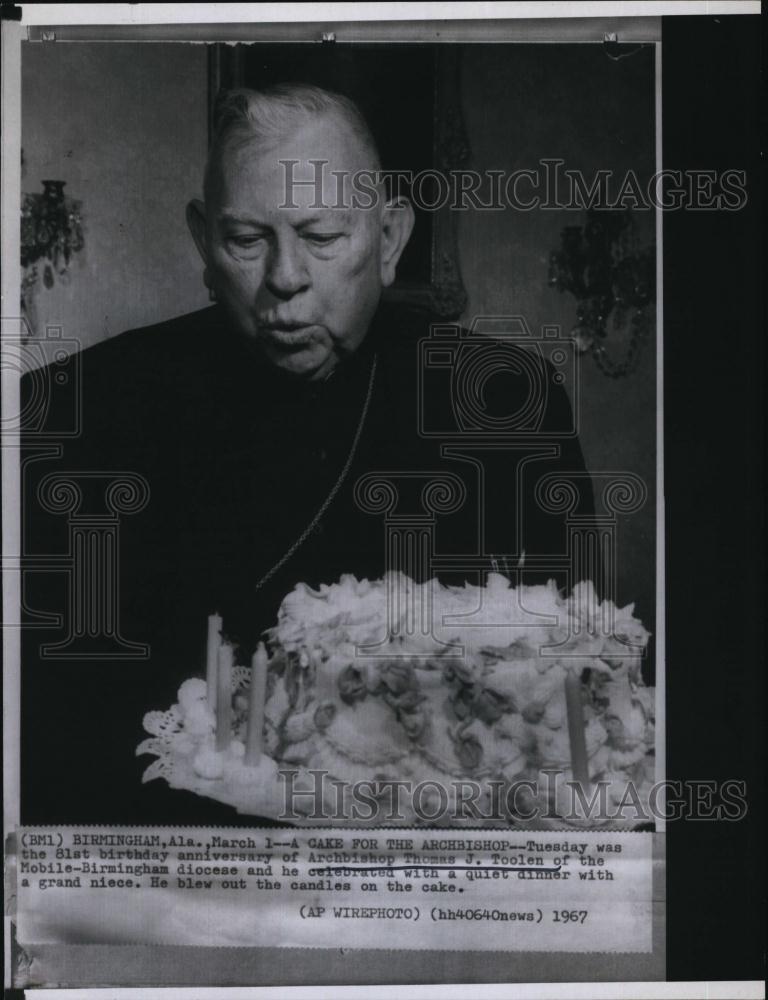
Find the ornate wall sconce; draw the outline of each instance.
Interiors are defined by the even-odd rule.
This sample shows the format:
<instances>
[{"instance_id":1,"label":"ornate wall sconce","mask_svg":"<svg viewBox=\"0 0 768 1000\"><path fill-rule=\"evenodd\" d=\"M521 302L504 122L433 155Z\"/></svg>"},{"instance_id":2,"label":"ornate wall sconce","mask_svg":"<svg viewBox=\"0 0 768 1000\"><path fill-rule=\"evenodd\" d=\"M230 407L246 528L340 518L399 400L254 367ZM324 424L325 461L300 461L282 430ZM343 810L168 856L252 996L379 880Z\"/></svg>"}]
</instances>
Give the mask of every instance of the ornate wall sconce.
<instances>
[{"instance_id":1,"label":"ornate wall sconce","mask_svg":"<svg viewBox=\"0 0 768 1000\"><path fill-rule=\"evenodd\" d=\"M64 196L65 181L56 180L43 180L43 193L27 193L23 195L21 217L21 264L24 271L21 292L21 304L23 312L31 319L33 297L40 276L39 269L42 265L42 283L48 289L53 287L56 274L63 283L69 279L68 269L72 256L84 247L84 239L81 212L81 202Z\"/></svg>"},{"instance_id":2,"label":"ornate wall sconce","mask_svg":"<svg viewBox=\"0 0 768 1000\"><path fill-rule=\"evenodd\" d=\"M653 245L640 249L633 213L629 210L603 210L589 209L585 226L569 226L562 229L560 249L550 254L548 284L560 291L570 292L577 300L577 323L571 333L580 352L590 351L600 369L612 378L625 377L634 371L651 325L648 307L655 299L655 249ZM609 320L611 330L620 331L630 324L629 342L622 360L611 359L608 349L610 339Z\"/></svg>"}]
</instances>

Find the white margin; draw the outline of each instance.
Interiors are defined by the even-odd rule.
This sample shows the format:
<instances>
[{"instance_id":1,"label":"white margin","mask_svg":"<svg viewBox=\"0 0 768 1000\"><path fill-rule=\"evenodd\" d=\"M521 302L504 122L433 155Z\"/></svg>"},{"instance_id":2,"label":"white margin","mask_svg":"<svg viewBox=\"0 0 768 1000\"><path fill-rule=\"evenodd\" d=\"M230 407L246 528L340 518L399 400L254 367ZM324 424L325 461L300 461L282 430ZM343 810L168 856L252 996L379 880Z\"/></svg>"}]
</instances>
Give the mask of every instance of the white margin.
<instances>
[{"instance_id":1,"label":"white margin","mask_svg":"<svg viewBox=\"0 0 768 1000\"><path fill-rule=\"evenodd\" d=\"M473 4L463 2L319 3L207 3L67 4L22 4L24 25L106 24L131 25L253 22L257 23L282 22L298 23L320 21L433 20L542 19L600 17L655 17L663 15L701 15L760 14L761 3L750 0L720 0L680 0L676 2L652 2L648 0L629 2L534 2L488 2Z\"/></svg>"},{"instance_id":2,"label":"white margin","mask_svg":"<svg viewBox=\"0 0 768 1000\"><path fill-rule=\"evenodd\" d=\"M579 983L457 984L386 986L261 987L243 988L160 988L151 990L152 1000L406 1000L529 1000L761 1000L765 997L764 984L758 981L687 981L689 982ZM148 991L143 989L97 989L50 989L25 991L25 996L45 1000L147 1000Z\"/></svg>"}]
</instances>

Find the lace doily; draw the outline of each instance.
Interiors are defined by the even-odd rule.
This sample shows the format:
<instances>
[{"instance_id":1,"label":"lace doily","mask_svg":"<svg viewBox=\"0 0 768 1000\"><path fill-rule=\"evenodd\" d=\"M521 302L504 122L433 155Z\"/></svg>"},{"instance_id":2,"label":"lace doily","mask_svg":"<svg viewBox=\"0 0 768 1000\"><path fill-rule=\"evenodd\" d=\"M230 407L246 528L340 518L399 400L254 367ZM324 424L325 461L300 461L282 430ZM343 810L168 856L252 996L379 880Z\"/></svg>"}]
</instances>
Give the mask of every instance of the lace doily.
<instances>
[{"instance_id":1,"label":"lace doily","mask_svg":"<svg viewBox=\"0 0 768 1000\"><path fill-rule=\"evenodd\" d=\"M234 738L227 753L216 755L214 741L214 726L212 713L207 725L203 711L188 715L178 703L166 711L150 711L144 715L143 727L150 735L137 746L136 755L153 755L156 759L143 771L142 784L161 778L173 789L183 789L234 807L240 813L278 820L283 812L282 784L278 778L276 763L263 754L261 767L245 768L242 759L244 747L241 741ZM232 695L234 703L239 695L247 694L250 683L250 668L235 665L232 674ZM221 757L222 775L217 777L205 777L200 771L201 755Z\"/></svg>"}]
</instances>

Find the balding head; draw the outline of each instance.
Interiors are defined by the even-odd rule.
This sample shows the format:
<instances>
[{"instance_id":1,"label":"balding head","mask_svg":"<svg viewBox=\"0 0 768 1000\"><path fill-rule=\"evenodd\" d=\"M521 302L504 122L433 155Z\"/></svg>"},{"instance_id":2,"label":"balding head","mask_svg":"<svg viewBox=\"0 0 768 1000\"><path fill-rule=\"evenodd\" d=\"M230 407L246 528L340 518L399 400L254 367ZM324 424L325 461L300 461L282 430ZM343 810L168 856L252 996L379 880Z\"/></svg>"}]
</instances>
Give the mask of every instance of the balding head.
<instances>
[{"instance_id":1,"label":"balding head","mask_svg":"<svg viewBox=\"0 0 768 1000\"><path fill-rule=\"evenodd\" d=\"M318 124L329 118L353 139L359 149L361 169L381 171L380 158L376 142L364 118L354 102L344 96L311 85L287 83L272 86L261 91L244 88L221 92L214 108L213 135L205 168L204 195L207 201L213 184L217 181L219 164L229 149L252 141L257 149L265 151L272 149L289 135L308 125Z\"/></svg>"}]
</instances>

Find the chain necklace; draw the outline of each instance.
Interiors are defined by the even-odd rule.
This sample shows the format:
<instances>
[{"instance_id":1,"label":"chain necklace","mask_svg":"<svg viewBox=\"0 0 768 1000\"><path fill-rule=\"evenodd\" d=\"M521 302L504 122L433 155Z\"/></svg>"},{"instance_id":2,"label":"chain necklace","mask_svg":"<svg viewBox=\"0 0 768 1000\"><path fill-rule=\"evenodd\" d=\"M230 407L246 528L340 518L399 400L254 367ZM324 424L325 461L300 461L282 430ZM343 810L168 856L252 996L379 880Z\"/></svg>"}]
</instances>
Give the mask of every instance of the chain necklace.
<instances>
[{"instance_id":1,"label":"chain necklace","mask_svg":"<svg viewBox=\"0 0 768 1000\"><path fill-rule=\"evenodd\" d=\"M307 526L283 555L258 582L253 589L253 593L257 593L293 555L313 531L328 509L344 482L349 472L357 450L367 416L373 392L378 357L374 355L371 366L367 390L358 425L345 463L336 481L323 502Z\"/></svg>"}]
</instances>

